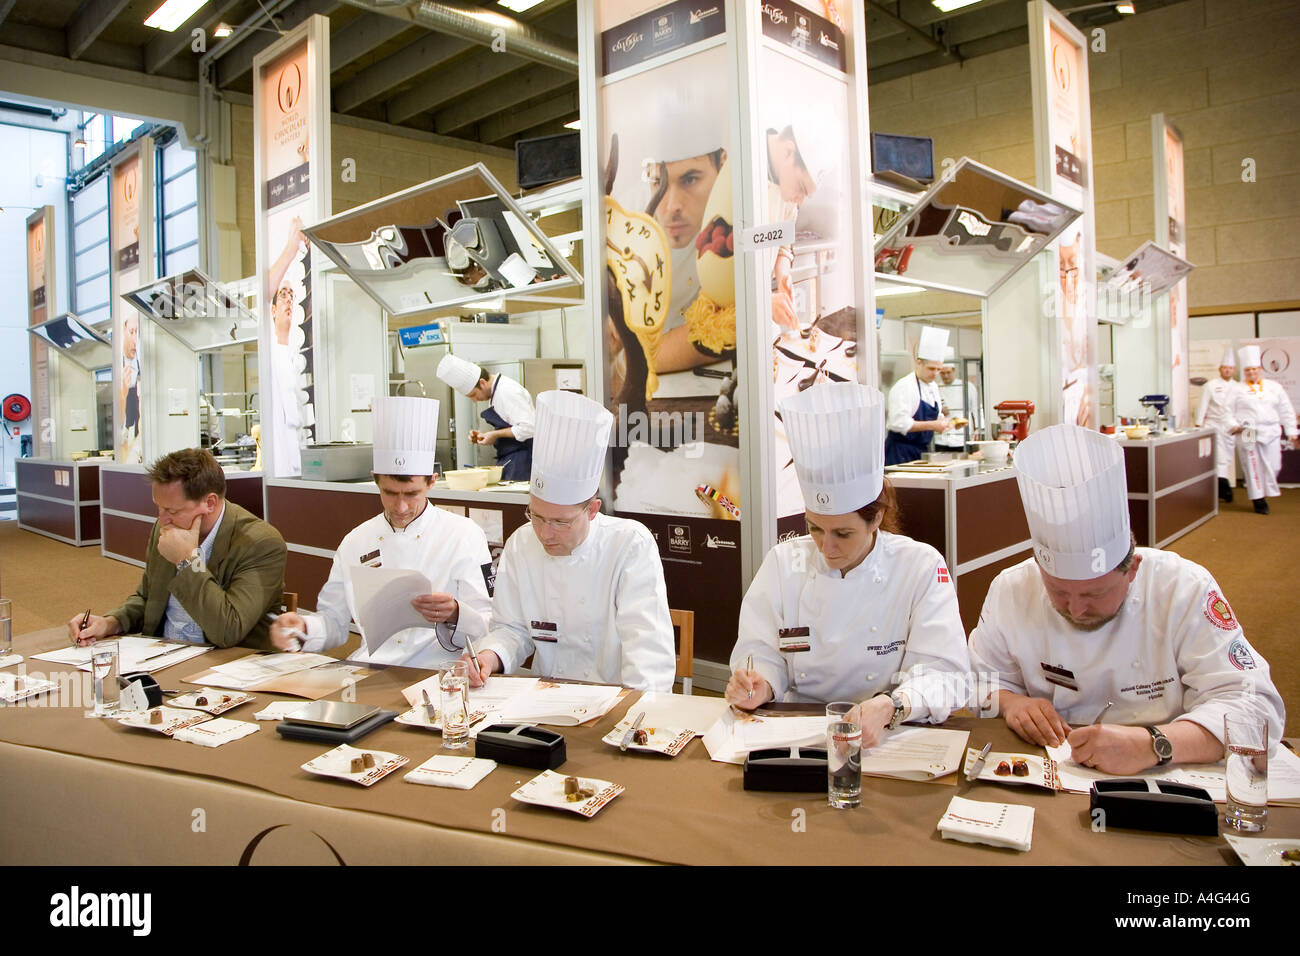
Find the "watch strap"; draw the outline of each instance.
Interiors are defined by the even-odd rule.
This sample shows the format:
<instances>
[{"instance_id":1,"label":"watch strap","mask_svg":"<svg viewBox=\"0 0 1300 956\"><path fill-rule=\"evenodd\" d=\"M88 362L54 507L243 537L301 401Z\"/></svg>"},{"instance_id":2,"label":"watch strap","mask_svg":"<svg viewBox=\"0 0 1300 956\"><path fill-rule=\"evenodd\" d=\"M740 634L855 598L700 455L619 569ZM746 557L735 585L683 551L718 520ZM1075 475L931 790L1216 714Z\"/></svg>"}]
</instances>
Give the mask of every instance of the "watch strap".
<instances>
[{"instance_id":1,"label":"watch strap","mask_svg":"<svg viewBox=\"0 0 1300 956\"><path fill-rule=\"evenodd\" d=\"M1152 748L1158 759L1157 766L1164 766L1172 761L1172 744L1164 733L1153 725L1149 725L1144 728L1149 732L1152 738Z\"/></svg>"}]
</instances>

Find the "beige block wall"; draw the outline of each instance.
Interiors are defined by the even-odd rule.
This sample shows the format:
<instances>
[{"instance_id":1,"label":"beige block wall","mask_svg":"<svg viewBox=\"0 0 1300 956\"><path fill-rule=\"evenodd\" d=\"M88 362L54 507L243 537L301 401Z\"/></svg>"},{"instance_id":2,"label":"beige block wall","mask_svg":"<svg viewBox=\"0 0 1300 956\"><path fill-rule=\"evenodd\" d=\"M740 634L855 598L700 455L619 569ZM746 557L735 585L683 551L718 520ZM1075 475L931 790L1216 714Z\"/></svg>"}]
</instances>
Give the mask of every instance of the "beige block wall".
<instances>
[{"instance_id":1,"label":"beige block wall","mask_svg":"<svg viewBox=\"0 0 1300 956\"><path fill-rule=\"evenodd\" d=\"M1089 54L1098 250L1119 259L1154 235L1150 115L1163 111L1184 133L1190 259L1199 267L1189 280L1189 302L1192 309L1300 300L1300 243L1295 240L1300 222L1300 0L1188 0L1106 26L1104 51ZM1033 184L1035 171L1028 45L869 87L870 120L873 131L933 136L936 162L965 155ZM1244 159L1254 159L1256 182L1242 182Z\"/></svg>"},{"instance_id":2,"label":"beige block wall","mask_svg":"<svg viewBox=\"0 0 1300 956\"><path fill-rule=\"evenodd\" d=\"M334 214L481 161L507 189L515 190L515 171L513 159L482 155L411 138L335 123L331 127L332 203ZM236 174L237 221L243 241L241 252L241 275L251 275L255 270L255 241L253 175L253 118L251 106L231 105L232 159ZM344 159L355 159L355 182L345 182L341 179Z\"/></svg>"}]
</instances>

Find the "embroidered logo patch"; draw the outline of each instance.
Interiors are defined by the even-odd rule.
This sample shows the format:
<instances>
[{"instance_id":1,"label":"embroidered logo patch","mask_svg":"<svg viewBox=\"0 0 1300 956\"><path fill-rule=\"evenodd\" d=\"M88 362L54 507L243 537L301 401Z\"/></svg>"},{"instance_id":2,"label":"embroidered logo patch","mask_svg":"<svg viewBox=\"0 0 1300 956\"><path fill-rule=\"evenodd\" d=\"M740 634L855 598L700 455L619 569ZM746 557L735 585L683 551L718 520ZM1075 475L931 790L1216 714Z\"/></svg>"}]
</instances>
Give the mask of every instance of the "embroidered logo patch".
<instances>
[{"instance_id":1,"label":"embroidered logo patch","mask_svg":"<svg viewBox=\"0 0 1300 956\"><path fill-rule=\"evenodd\" d=\"M1249 648L1243 640L1235 639L1228 648L1228 656L1233 666L1240 670L1256 669L1256 665Z\"/></svg>"},{"instance_id":2,"label":"embroidered logo patch","mask_svg":"<svg viewBox=\"0 0 1300 956\"><path fill-rule=\"evenodd\" d=\"M1217 592L1212 590L1208 596L1205 611L1206 618L1215 626L1225 630L1233 630L1239 626L1228 603Z\"/></svg>"}]
</instances>

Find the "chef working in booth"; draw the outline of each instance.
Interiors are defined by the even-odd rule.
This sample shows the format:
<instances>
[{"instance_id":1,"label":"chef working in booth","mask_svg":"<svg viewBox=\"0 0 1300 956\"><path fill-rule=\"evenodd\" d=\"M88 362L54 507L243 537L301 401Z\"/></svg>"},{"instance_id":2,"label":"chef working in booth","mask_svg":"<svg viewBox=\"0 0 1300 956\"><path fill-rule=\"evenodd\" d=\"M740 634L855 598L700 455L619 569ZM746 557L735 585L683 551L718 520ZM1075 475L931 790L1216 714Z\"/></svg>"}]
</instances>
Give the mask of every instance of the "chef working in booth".
<instances>
[{"instance_id":1,"label":"chef working in booth","mask_svg":"<svg viewBox=\"0 0 1300 956\"><path fill-rule=\"evenodd\" d=\"M481 445L495 446L497 462L503 469L501 477L503 481L528 481L531 472L533 440L535 429L535 412L531 396L522 385L505 375L488 373L477 365L452 354L446 354L440 362L435 373L445 384L473 400L491 402L481 416L490 428L486 431L470 430L469 437L471 442Z\"/></svg>"},{"instance_id":2,"label":"chef working in booth","mask_svg":"<svg viewBox=\"0 0 1300 956\"><path fill-rule=\"evenodd\" d=\"M1112 438L1065 423L1043 429L1018 445L1015 468L1035 555L999 574L992 583L969 645L974 670L998 675L997 707L1011 729L1031 744L1054 747L1068 741L1074 761L1113 774L1130 774L1172 763L1213 763L1223 758L1224 717L1228 714L1267 720L1271 742L1278 741L1284 724L1284 706L1270 678L1269 665L1247 641L1216 581L1207 570L1170 552L1134 546L1130 525L1123 451ZM993 701L976 701L983 710Z\"/></svg>"},{"instance_id":3,"label":"chef working in booth","mask_svg":"<svg viewBox=\"0 0 1300 956\"><path fill-rule=\"evenodd\" d=\"M933 548L897 533L893 490L884 481L884 400L879 391L856 383L817 384L779 405L805 504L809 535L778 543L768 553L743 600L726 699L747 711L773 700L859 701L864 748L876 745L884 731L906 720L939 723L967 702L969 661L955 590L942 556Z\"/></svg>"},{"instance_id":4,"label":"chef working in booth","mask_svg":"<svg viewBox=\"0 0 1300 956\"><path fill-rule=\"evenodd\" d=\"M514 672L533 654L532 672L541 675L620 685L643 690L670 691L675 677L674 640L661 561L654 537L640 522L601 514L598 493L614 417L596 402L577 394L555 390L539 394L535 459L527 523L511 535L501 556L489 636L476 644L478 667L470 665L470 684L478 687L489 674Z\"/></svg>"},{"instance_id":5,"label":"chef working in booth","mask_svg":"<svg viewBox=\"0 0 1300 956\"><path fill-rule=\"evenodd\" d=\"M887 424L888 432L885 441L885 465L894 465L916 460L929 450L934 434L947 431L951 426L949 421L941 412L941 396L936 380L942 368L949 332L926 326L922 330L916 351L915 370L897 381L889 391Z\"/></svg>"},{"instance_id":6,"label":"chef working in booth","mask_svg":"<svg viewBox=\"0 0 1300 956\"><path fill-rule=\"evenodd\" d=\"M317 596L317 614L282 613L270 631L273 644L283 650L295 650L294 640L305 635L302 651L322 652L348 641L350 620L357 620L352 569L364 566L420 571L431 581L431 592L412 601L412 607L429 625L405 629L394 634L371 655L364 644L350 659L375 663L433 669L459 658L467 633L472 640L487 634L493 568L485 534L475 522L430 504L427 495L432 485L438 422L438 401L420 397L377 397L373 409L374 430L373 475L384 511L350 531L338 546L329 578Z\"/></svg>"}]
</instances>

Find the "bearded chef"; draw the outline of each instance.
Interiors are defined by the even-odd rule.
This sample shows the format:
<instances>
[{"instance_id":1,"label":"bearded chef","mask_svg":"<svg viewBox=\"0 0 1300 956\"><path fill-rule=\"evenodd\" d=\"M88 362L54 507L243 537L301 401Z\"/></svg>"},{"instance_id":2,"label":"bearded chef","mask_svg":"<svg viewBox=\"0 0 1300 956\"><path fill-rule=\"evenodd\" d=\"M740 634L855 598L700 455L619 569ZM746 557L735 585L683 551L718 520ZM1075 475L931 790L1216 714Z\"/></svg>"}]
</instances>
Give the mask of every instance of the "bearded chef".
<instances>
[{"instance_id":1,"label":"bearded chef","mask_svg":"<svg viewBox=\"0 0 1300 956\"><path fill-rule=\"evenodd\" d=\"M620 685L643 690L670 691L676 674L674 643L661 561L655 539L640 522L600 514L598 494L613 418L600 404L571 392L549 391L539 395L532 484L526 524L512 534L501 555L490 634L476 646L478 668L470 667L470 683L477 687L490 673L513 673L533 654L533 674Z\"/></svg>"},{"instance_id":2,"label":"bearded chef","mask_svg":"<svg viewBox=\"0 0 1300 956\"><path fill-rule=\"evenodd\" d=\"M1224 353L1219 368L1220 378L1205 385L1202 389L1195 420L1197 428L1209 426L1216 432L1216 465L1220 500L1231 503L1233 499L1232 479L1232 458L1234 453L1235 435L1230 432L1232 410L1239 385L1234 379L1236 361L1232 348L1227 348Z\"/></svg>"},{"instance_id":3,"label":"bearded chef","mask_svg":"<svg viewBox=\"0 0 1300 956\"><path fill-rule=\"evenodd\" d=\"M889 393L887 425L888 431L885 441L885 465L894 465L916 460L929 450L934 433L943 433L952 427L941 411L942 398L936 380L941 370L949 335L947 330L924 327L917 346L914 370L893 385Z\"/></svg>"},{"instance_id":4,"label":"bearded chef","mask_svg":"<svg viewBox=\"0 0 1300 956\"><path fill-rule=\"evenodd\" d=\"M378 486L383 512L349 532L338 546L329 578L319 594L316 614L282 613L271 629L273 643L285 649L294 633L305 634L302 651L320 652L345 643L349 636L349 621L358 619L352 574L360 566L418 571L429 579L432 591L413 600L410 605L428 624L398 631L370 654L365 643L349 659L374 663L433 669L459 659L467 636L476 639L487 634L493 567L485 535L475 522L431 505L426 497L433 481L439 402L421 397L377 397L374 402L373 478Z\"/></svg>"},{"instance_id":5,"label":"bearded chef","mask_svg":"<svg viewBox=\"0 0 1300 956\"><path fill-rule=\"evenodd\" d=\"M468 437L473 444L495 446L497 462L503 469L501 479L507 481L528 481L531 472L533 439L536 415L530 393L516 381L501 374L489 374L477 365L449 353L441 359L435 374L446 384L472 400L491 402L481 416L490 428L485 431L471 430Z\"/></svg>"},{"instance_id":6,"label":"bearded chef","mask_svg":"<svg viewBox=\"0 0 1300 956\"><path fill-rule=\"evenodd\" d=\"M1281 440L1284 432L1291 448L1297 447L1298 432L1295 410L1284 388L1278 382L1264 379L1259 346L1245 346L1238 351L1243 371L1243 380L1233 396L1228 427L1229 433L1235 436L1247 492L1256 512L1267 515L1269 510L1266 498L1280 496L1277 476L1281 468Z\"/></svg>"},{"instance_id":7,"label":"bearded chef","mask_svg":"<svg viewBox=\"0 0 1300 956\"><path fill-rule=\"evenodd\" d=\"M1135 547L1130 529L1123 451L1110 437L1064 423L1041 430L1018 445L1015 465L1021 498L1028 521L1034 556L1000 573L991 585L969 647L975 673L994 672L1000 685L997 704L1009 727L1026 741L1043 747L1069 743L1074 761L1114 774L1130 774L1172 763L1214 763L1223 758L1224 716L1231 715L1266 720L1271 742L1277 743L1285 721L1283 703L1271 681L1268 662L1249 645L1221 589L1207 570L1171 552Z\"/></svg>"},{"instance_id":8,"label":"bearded chef","mask_svg":"<svg viewBox=\"0 0 1300 956\"><path fill-rule=\"evenodd\" d=\"M808 535L779 543L769 551L742 602L738 639L731 656L732 676L725 693L730 703L747 710L771 701L859 701L864 748L876 744L885 730L905 721L940 723L968 700L969 659L955 591L943 558L934 548L897 533L894 493L884 480L884 399L879 391L856 383L817 384L779 404L806 507Z\"/></svg>"}]
</instances>

